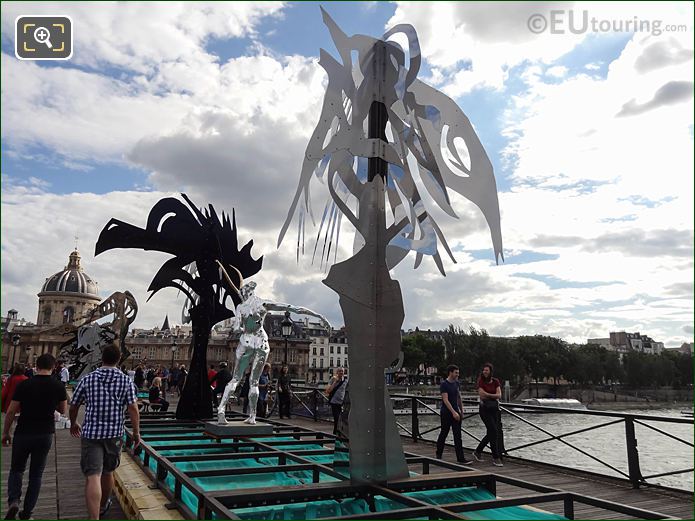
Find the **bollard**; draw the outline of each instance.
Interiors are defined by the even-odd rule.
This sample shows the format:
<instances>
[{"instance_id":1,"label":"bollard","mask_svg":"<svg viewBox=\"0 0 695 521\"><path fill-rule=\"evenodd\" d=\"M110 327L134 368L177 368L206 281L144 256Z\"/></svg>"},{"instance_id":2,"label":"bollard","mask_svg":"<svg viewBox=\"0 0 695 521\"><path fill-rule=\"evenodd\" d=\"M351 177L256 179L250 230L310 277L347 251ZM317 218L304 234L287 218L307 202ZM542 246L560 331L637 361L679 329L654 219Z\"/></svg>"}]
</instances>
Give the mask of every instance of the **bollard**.
<instances>
[{"instance_id":1,"label":"bollard","mask_svg":"<svg viewBox=\"0 0 695 521\"><path fill-rule=\"evenodd\" d=\"M632 484L633 488L637 489L644 480L640 469L639 456L637 446L637 440L635 434L634 422L632 418L626 418L625 421L626 443L628 463L629 478Z\"/></svg>"}]
</instances>

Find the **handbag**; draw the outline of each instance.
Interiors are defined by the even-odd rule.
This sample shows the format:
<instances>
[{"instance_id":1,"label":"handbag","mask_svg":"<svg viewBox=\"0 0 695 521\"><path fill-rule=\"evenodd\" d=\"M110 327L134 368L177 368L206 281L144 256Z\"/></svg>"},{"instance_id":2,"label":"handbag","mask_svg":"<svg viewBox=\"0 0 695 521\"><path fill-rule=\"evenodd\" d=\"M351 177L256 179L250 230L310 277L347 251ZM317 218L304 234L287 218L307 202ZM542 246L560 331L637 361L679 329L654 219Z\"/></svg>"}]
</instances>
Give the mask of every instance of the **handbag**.
<instances>
[{"instance_id":1,"label":"handbag","mask_svg":"<svg viewBox=\"0 0 695 521\"><path fill-rule=\"evenodd\" d=\"M499 404L497 400L491 399L485 399L487 400L482 400L480 403L480 407L482 410L489 411L494 411L498 410Z\"/></svg>"},{"instance_id":2,"label":"handbag","mask_svg":"<svg viewBox=\"0 0 695 521\"><path fill-rule=\"evenodd\" d=\"M332 399L343 384L345 380L343 379L335 386L333 388L330 393L329 392L328 399L330 404Z\"/></svg>"}]
</instances>

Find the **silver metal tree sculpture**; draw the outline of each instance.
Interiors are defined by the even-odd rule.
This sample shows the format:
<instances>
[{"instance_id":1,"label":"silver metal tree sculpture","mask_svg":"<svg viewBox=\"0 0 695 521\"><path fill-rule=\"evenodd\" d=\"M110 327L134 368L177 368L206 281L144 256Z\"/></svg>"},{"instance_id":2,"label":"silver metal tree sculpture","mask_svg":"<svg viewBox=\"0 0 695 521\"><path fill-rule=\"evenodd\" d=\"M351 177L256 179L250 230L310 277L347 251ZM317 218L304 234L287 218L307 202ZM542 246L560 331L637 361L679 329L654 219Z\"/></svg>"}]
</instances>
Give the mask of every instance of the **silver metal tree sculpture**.
<instances>
[{"instance_id":1,"label":"silver metal tree sculpture","mask_svg":"<svg viewBox=\"0 0 695 521\"><path fill-rule=\"evenodd\" d=\"M400 352L400 330L404 317L400 286L388 274L411 251L416 251L415 268L419 267L424 255L431 255L440 272L445 275L438 244L456 262L444 236L417 188L422 185L434 204L456 219L448 194L451 189L478 205L489 225L496 259L503 258L498 199L492 165L468 118L450 98L417 79L421 58L416 31L410 24L398 24L379 39L364 35L347 36L322 8L323 19L341 56L342 64L321 48L319 63L329 76L320 119L307 147L297 191L278 239L279 247L294 217L298 220L297 255L304 250L304 231L307 213L313 221L308 187L314 177L327 185L330 194L319 227L314 256L323 231L322 261L329 263L333 242L338 242L343 215L356 229L353 257L332 266L324 283L338 293L350 347L349 361L351 410L349 415L351 479L355 482L383 482L408 476L408 471L384 379L384 371ZM392 38L407 39L407 50Z\"/></svg>"}]
</instances>

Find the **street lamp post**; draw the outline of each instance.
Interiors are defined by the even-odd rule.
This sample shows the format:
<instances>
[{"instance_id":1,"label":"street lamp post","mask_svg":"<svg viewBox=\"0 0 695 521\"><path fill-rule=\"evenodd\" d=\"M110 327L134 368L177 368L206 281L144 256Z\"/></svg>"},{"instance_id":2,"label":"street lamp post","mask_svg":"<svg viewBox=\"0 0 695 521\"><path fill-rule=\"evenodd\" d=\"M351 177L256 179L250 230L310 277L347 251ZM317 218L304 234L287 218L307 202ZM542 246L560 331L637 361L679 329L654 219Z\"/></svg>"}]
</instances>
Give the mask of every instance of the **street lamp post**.
<instances>
[{"instance_id":1,"label":"street lamp post","mask_svg":"<svg viewBox=\"0 0 695 521\"><path fill-rule=\"evenodd\" d=\"M12 336L12 343L14 348L13 351L13 365L14 365L17 354L17 349L19 346L20 341L21 337L19 334L16 334Z\"/></svg>"},{"instance_id":2,"label":"street lamp post","mask_svg":"<svg viewBox=\"0 0 695 521\"><path fill-rule=\"evenodd\" d=\"M175 354L178 348L177 344L176 343L176 339L174 338L172 342L171 349L172 356L171 359L171 368L175 367L174 366L174 360Z\"/></svg>"},{"instance_id":3,"label":"street lamp post","mask_svg":"<svg viewBox=\"0 0 695 521\"><path fill-rule=\"evenodd\" d=\"M290 311L285 311L284 319L281 324L282 334L285 340L285 344L284 361L285 365L288 365L288 340L292 333L293 327L293 323L290 318Z\"/></svg>"}]
</instances>

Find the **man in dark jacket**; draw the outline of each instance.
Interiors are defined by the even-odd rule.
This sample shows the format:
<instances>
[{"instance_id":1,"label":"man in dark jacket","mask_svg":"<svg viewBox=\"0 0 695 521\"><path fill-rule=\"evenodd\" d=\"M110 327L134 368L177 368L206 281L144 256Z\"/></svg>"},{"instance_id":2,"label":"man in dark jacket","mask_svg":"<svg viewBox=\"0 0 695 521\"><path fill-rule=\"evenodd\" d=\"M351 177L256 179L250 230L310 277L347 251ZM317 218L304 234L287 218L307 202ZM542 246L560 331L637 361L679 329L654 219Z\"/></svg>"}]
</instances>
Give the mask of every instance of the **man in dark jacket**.
<instances>
[{"instance_id":1,"label":"man in dark jacket","mask_svg":"<svg viewBox=\"0 0 695 521\"><path fill-rule=\"evenodd\" d=\"M226 362L221 362L219 365L219 370L210 380L210 386L214 385L213 396L213 403L214 407L218 407L218 395L223 394L226 386L232 379L232 375L229 370Z\"/></svg>"}]
</instances>

